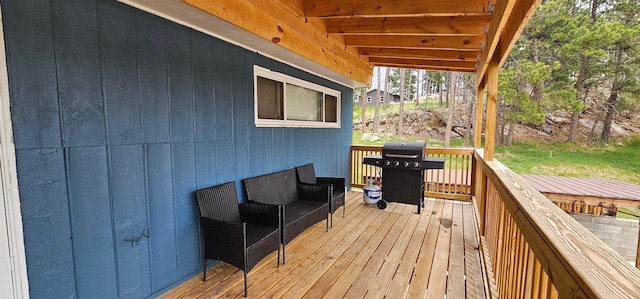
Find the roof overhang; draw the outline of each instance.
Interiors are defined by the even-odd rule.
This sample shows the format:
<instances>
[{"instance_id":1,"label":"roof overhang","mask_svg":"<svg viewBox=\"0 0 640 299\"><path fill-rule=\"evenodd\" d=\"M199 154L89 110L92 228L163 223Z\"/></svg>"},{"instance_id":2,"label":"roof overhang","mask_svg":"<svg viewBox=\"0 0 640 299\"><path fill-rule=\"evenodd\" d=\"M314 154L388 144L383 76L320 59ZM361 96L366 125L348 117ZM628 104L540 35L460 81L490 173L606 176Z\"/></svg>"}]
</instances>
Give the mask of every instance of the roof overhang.
<instances>
[{"instance_id":1,"label":"roof overhang","mask_svg":"<svg viewBox=\"0 0 640 299\"><path fill-rule=\"evenodd\" d=\"M220 0L118 0L124 3L210 35L341 84L354 87L362 87L370 84L374 66L382 66L476 73L478 85L482 84L488 64L496 54L501 65L538 5L539 0L507 0L494 3L487 0L458 0L436 1L394 0Z\"/></svg>"}]
</instances>

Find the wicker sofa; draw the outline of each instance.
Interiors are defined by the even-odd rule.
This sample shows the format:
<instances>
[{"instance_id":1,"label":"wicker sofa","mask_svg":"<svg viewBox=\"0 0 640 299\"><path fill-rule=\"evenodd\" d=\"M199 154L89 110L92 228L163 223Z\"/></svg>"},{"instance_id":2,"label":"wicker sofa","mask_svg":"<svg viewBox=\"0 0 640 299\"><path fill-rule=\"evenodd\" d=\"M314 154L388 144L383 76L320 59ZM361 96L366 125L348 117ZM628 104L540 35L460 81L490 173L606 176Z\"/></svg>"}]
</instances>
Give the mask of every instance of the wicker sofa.
<instances>
[{"instance_id":1,"label":"wicker sofa","mask_svg":"<svg viewBox=\"0 0 640 299\"><path fill-rule=\"evenodd\" d=\"M280 241L283 247L282 254L283 265L286 261L286 244L307 228L324 219L326 220L326 230L328 230L329 201L331 196L331 191L329 187L321 185L305 185L297 184L296 172L295 168L250 178L244 179L243 181L248 200L252 202L267 204L280 207L281 217L281 237Z\"/></svg>"}]
</instances>

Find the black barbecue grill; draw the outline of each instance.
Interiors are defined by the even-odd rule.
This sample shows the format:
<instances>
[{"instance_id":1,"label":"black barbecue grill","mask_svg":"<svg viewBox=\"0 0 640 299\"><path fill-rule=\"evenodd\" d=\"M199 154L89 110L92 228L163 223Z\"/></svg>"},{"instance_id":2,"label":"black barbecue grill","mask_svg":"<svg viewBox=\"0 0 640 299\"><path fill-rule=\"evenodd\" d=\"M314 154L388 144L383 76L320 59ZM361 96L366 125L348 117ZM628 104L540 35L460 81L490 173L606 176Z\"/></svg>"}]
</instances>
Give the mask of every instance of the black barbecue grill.
<instances>
[{"instance_id":1,"label":"black barbecue grill","mask_svg":"<svg viewBox=\"0 0 640 299\"><path fill-rule=\"evenodd\" d=\"M365 157L363 163L370 165L377 166L382 168L382 199L388 202L396 202L418 205L418 215L423 205L424 193L424 170L429 169L444 169L445 158L424 158L425 142L386 142L382 149L382 155L374 155Z\"/></svg>"}]
</instances>

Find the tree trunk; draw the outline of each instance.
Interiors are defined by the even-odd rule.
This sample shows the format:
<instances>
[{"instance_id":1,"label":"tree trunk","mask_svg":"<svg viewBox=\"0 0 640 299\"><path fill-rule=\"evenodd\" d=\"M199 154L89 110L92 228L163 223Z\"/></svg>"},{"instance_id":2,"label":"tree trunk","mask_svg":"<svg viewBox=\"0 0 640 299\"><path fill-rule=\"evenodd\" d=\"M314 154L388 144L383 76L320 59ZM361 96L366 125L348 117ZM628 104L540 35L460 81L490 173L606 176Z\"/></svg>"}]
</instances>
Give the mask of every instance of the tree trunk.
<instances>
[{"instance_id":1,"label":"tree trunk","mask_svg":"<svg viewBox=\"0 0 640 299\"><path fill-rule=\"evenodd\" d=\"M598 112L596 112L595 115L594 121L589 134L588 138L591 142L591 140L595 141L595 133L598 122L601 116L602 115ZM598 111L597 109L596 111Z\"/></svg>"},{"instance_id":2,"label":"tree trunk","mask_svg":"<svg viewBox=\"0 0 640 299\"><path fill-rule=\"evenodd\" d=\"M587 78L590 58L584 55L581 55L581 66L577 80L575 84L575 88L577 92L577 100L585 102L587 94L585 90L585 82ZM576 143L577 136L581 111L573 111L569 130L568 142ZM591 0L591 7L590 15L592 24L596 21L596 15L599 2L598 0Z\"/></svg>"},{"instance_id":3,"label":"tree trunk","mask_svg":"<svg viewBox=\"0 0 640 299\"><path fill-rule=\"evenodd\" d=\"M430 77L426 76L426 72L425 74L426 78L425 79L425 92L424 90L425 96L425 103L424 110L427 111L428 109L428 103L430 98L431 92L431 86L430 88L431 81Z\"/></svg>"},{"instance_id":4,"label":"tree trunk","mask_svg":"<svg viewBox=\"0 0 640 299\"><path fill-rule=\"evenodd\" d=\"M367 125L366 122L366 112L367 108L365 98L366 94L366 90L367 89L364 88L360 89L361 115L362 129L362 133L365 134Z\"/></svg>"},{"instance_id":5,"label":"tree trunk","mask_svg":"<svg viewBox=\"0 0 640 299\"><path fill-rule=\"evenodd\" d=\"M542 98L542 87L540 83L538 82L539 83L532 84L531 100L535 102L539 105ZM531 60L535 64L539 63L539 51L538 46L534 43L531 45L532 49L530 55Z\"/></svg>"},{"instance_id":6,"label":"tree trunk","mask_svg":"<svg viewBox=\"0 0 640 299\"><path fill-rule=\"evenodd\" d=\"M620 90L620 69L625 60L625 49L620 49L617 53L617 57L615 71L615 78L612 84L611 93L605 104L606 115L604 119L603 128L600 140L605 142L609 141L610 137L610 132L612 123L614 116L617 112L618 97Z\"/></svg>"},{"instance_id":7,"label":"tree trunk","mask_svg":"<svg viewBox=\"0 0 640 299\"><path fill-rule=\"evenodd\" d=\"M585 56L582 56L582 62L581 67L575 86L577 93L577 100L584 102L586 96L585 87L584 89L589 63L589 58ZM579 123L581 111L573 111L570 124L568 140L567 141L572 143L576 142Z\"/></svg>"},{"instance_id":8,"label":"tree trunk","mask_svg":"<svg viewBox=\"0 0 640 299\"><path fill-rule=\"evenodd\" d=\"M577 139L577 135L579 122L581 112L575 111L574 111L571 116L571 117L568 140L566 141L570 142L575 143Z\"/></svg>"},{"instance_id":9,"label":"tree trunk","mask_svg":"<svg viewBox=\"0 0 640 299\"><path fill-rule=\"evenodd\" d=\"M496 136L496 143L502 145L504 144L504 122L501 111L502 105L501 101L498 101L497 105L496 106L496 117L497 115L496 124L496 131L497 129Z\"/></svg>"},{"instance_id":10,"label":"tree trunk","mask_svg":"<svg viewBox=\"0 0 640 299\"><path fill-rule=\"evenodd\" d=\"M464 142L464 146L466 147L470 146L470 141L472 129L473 118L475 110L474 107L474 102L473 100L469 102L468 113L466 118L466 122L465 126L466 128ZM466 99L466 94L465 97Z\"/></svg>"},{"instance_id":11,"label":"tree trunk","mask_svg":"<svg viewBox=\"0 0 640 299\"><path fill-rule=\"evenodd\" d=\"M400 97L399 110L398 131L398 136L403 136L404 132L403 131L403 118L404 110L403 112L404 106L404 98L405 78L406 71L404 68L400 69Z\"/></svg>"},{"instance_id":12,"label":"tree trunk","mask_svg":"<svg viewBox=\"0 0 640 299\"><path fill-rule=\"evenodd\" d=\"M510 146L512 143L514 127L514 124L509 124L508 129L508 131L507 136L506 136L504 145L506 146Z\"/></svg>"},{"instance_id":13,"label":"tree trunk","mask_svg":"<svg viewBox=\"0 0 640 299\"><path fill-rule=\"evenodd\" d=\"M456 73L450 71L449 75L449 79L448 98L448 114L446 127L444 139L444 148L449 148L450 147L452 127L453 117L454 112L455 108L455 87L454 89Z\"/></svg>"},{"instance_id":14,"label":"tree trunk","mask_svg":"<svg viewBox=\"0 0 640 299\"><path fill-rule=\"evenodd\" d=\"M448 80L447 78L446 86L446 90L445 105L448 109L451 96L451 94L453 87L453 78L450 74Z\"/></svg>"},{"instance_id":15,"label":"tree trunk","mask_svg":"<svg viewBox=\"0 0 640 299\"><path fill-rule=\"evenodd\" d=\"M377 71L377 80L378 78L377 85L377 89L375 103L375 108L373 124L373 133L378 133L379 119L379 113L380 99L381 93L380 89L381 83L381 74L380 67L376 67Z\"/></svg>"},{"instance_id":16,"label":"tree trunk","mask_svg":"<svg viewBox=\"0 0 640 299\"><path fill-rule=\"evenodd\" d=\"M416 95L416 108L418 108L420 96L421 86L421 72L418 68L417 73L417 78Z\"/></svg>"},{"instance_id":17,"label":"tree trunk","mask_svg":"<svg viewBox=\"0 0 640 299\"><path fill-rule=\"evenodd\" d=\"M465 104L467 104L468 98L468 93L469 89L466 80L463 80L464 84L464 86L462 90L463 92L462 96L463 96L462 102Z\"/></svg>"},{"instance_id":18,"label":"tree trunk","mask_svg":"<svg viewBox=\"0 0 640 299\"><path fill-rule=\"evenodd\" d=\"M387 109L389 108L389 101L390 103L389 95L390 69L390 67L386 67L385 76L385 80L384 99L384 108Z\"/></svg>"},{"instance_id":19,"label":"tree trunk","mask_svg":"<svg viewBox=\"0 0 640 299\"><path fill-rule=\"evenodd\" d=\"M439 107L443 107L443 92L442 94L443 84L445 82L441 82L440 84L439 82L439 91L438 89L439 97Z\"/></svg>"}]
</instances>

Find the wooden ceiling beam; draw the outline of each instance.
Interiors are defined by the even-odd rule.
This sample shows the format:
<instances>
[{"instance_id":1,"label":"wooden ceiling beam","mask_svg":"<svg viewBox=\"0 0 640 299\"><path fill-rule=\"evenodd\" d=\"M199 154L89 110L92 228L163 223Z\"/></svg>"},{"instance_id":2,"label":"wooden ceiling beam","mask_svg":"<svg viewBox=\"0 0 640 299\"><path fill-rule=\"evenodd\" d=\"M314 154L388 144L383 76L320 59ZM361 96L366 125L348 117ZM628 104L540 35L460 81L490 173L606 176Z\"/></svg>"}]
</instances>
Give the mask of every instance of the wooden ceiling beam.
<instances>
[{"instance_id":1,"label":"wooden ceiling beam","mask_svg":"<svg viewBox=\"0 0 640 299\"><path fill-rule=\"evenodd\" d=\"M441 66L433 66L420 64L412 65L403 64L383 63L377 63L376 66L383 67L403 68L408 69L418 69L434 71L447 71L458 72L475 73L477 68L461 68Z\"/></svg>"},{"instance_id":2,"label":"wooden ceiling beam","mask_svg":"<svg viewBox=\"0 0 640 299\"><path fill-rule=\"evenodd\" d=\"M541 0L512 0L498 2L494 11L494 17L492 20L487 37L487 45L481 58L476 77L476 85L480 86L487 70L488 65L494 55L498 55L499 66L502 66L509 52L519 37L522 31L535 11Z\"/></svg>"},{"instance_id":3,"label":"wooden ceiling beam","mask_svg":"<svg viewBox=\"0 0 640 299\"><path fill-rule=\"evenodd\" d=\"M488 1L455 0L439 1L397 0L376 1L366 0L304 0L304 7L305 16L309 18L337 18L396 16L461 16L484 15L488 12Z\"/></svg>"},{"instance_id":4,"label":"wooden ceiling beam","mask_svg":"<svg viewBox=\"0 0 640 299\"><path fill-rule=\"evenodd\" d=\"M433 67L443 67L455 69L476 69L476 62L456 61L429 60L421 59L413 59L391 58L374 58L370 58L370 63L377 65L382 64L405 65L420 65L426 68Z\"/></svg>"},{"instance_id":5,"label":"wooden ceiling beam","mask_svg":"<svg viewBox=\"0 0 640 299\"><path fill-rule=\"evenodd\" d=\"M360 48L360 54L371 58L374 57L399 58L406 58L421 59L451 61L462 61L479 62L479 56L482 52L480 50L474 51L441 50L427 49L410 49L388 48Z\"/></svg>"},{"instance_id":6,"label":"wooden ceiling beam","mask_svg":"<svg viewBox=\"0 0 640 299\"><path fill-rule=\"evenodd\" d=\"M389 48L402 48L425 49L439 49L466 50L475 51L479 50L484 40L483 36L470 36L466 37L446 36L404 36L400 35L394 36L387 35L383 36L360 36L356 35L352 36L348 35L344 37L345 45L349 46L362 47Z\"/></svg>"},{"instance_id":7,"label":"wooden ceiling beam","mask_svg":"<svg viewBox=\"0 0 640 299\"><path fill-rule=\"evenodd\" d=\"M484 27L488 25L491 19L491 15L484 15L482 16L461 16L427 17L401 17L359 18L338 18L326 20L326 29L328 33L335 34L365 35L402 34L415 35L419 34L440 35L458 35L462 36L469 35L484 35Z\"/></svg>"},{"instance_id":8,"label":"wooden ceiling beam","mask_svg":"<svg viewBox=\"0 0 640 299\"><path fill-rule=\"evenodd\" d=\"M308 24L296 16L283 17L282 14L292 14L288 10L282 9L275 11L270 11L270 6L264 6L258 7L249 1L241 0L218 0L214 1L204 0L182 0L183 2L243 29L251 33L297 54L358 82L370 84L373 68L364 57L358 55L356 50L346 48L341 42L331 38L328 34L316 31L316 27Z\"/></svg>"},{"instance_id":9,"label":"wooden ceiling beam","mask_svg":"<svg viewBox=\"0 0 640 299\"><path fill-rule=\"evenodd\" d=\"M502 66L512 48L517 41L520 35L530 20L541 1L539 0L520 0L514 7L505 27L501 35L501 40L496 50L498 54L501 57L499 65Z\"/></svg>"}]
</instances>

